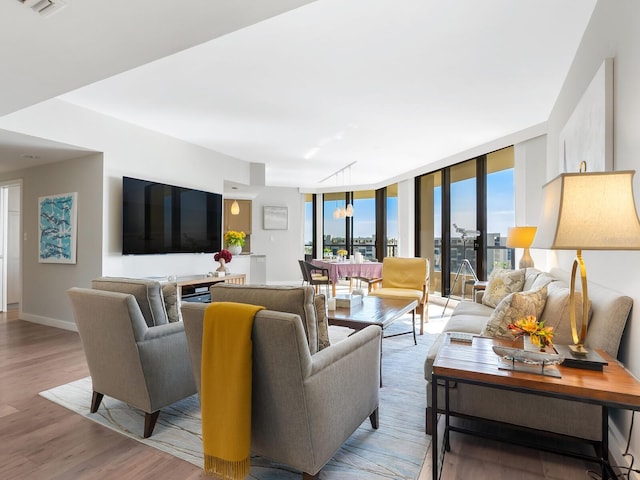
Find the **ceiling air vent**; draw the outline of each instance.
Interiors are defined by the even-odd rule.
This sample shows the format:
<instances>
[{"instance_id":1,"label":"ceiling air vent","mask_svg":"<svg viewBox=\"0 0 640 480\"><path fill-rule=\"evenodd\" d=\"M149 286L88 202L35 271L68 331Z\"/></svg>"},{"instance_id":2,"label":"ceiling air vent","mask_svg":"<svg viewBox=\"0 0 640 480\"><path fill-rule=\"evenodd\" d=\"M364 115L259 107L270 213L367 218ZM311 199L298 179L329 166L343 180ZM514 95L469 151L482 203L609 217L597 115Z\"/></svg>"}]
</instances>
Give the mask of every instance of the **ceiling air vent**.
<instances>
[{"instance_id":1,"label":"ceiling air vent","mask_svg":"<svg viewBox=\"0 0 640 480\"><path fill-rule=\"evenodd\" d=\"M44 17L47 17L63 9L67 5L64 1L60 0L17 0L22 4L32 9L36 13Z\"/></svg>"}]
</instances>

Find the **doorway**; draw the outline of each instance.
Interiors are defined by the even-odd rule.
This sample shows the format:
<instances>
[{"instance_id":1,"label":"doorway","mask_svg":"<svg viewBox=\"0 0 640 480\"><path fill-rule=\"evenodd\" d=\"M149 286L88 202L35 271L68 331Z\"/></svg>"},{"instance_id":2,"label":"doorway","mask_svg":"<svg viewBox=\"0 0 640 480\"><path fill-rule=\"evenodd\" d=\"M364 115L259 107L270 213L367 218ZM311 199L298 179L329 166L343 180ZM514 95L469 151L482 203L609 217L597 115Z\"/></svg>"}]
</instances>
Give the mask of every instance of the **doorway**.
<instances>
[{"instance_id":1,"label":"doorway","mask_svg":"<svg viewBox=\"0 0 640 480\"><path fill-rule=\"evenodd\" d=\"M20 266L21 250L20 234L21 230L21 182L10 182L0 183L0 312L17 309L21 300L22 288L21 270Z\"/></svg>"}]
</instances>

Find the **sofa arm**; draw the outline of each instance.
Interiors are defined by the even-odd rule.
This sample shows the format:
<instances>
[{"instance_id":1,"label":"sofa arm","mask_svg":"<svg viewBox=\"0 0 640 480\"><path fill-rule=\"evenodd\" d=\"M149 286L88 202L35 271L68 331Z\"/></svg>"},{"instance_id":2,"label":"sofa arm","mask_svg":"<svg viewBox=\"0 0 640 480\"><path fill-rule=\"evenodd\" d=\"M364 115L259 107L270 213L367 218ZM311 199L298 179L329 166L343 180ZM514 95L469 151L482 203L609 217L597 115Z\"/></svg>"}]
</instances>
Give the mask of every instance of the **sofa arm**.
<instances>
[{"instance_id":1,"label":"sofa arm","mask_svg":"<svg viewBox=\"0 0 640 480\"><path fill-rule=\"evenodd\" d=\"M358 331L341 341L333 344L312 356L312 364L310 376L315 375L329 367L333 364L340 362L354 351L363 348L368 350L375 350L375 356L377 359L372 363L378 363L379 368L380 344L382 330L377 326L369 326L362 330ZM374 355L369 352L364 355Z\"/></svg>"},{"instance_id":2,"label":"sofa arm","mask_svg":"<svg viewBox=\"0 0 640 480\"><path fill-rule=\"evenodd\" d=\"M184 335L184 324L181 322L173 322L149 328L145 333L142 339L136 343L142 343L148 341L152 341L160 338L169 336L174 335Z\"/></svg>"},{"instance_id":3,"label":"sofa arm","mask_svg":"<svg viewBox=\"0 0 640 480\"><path fill-rule=\"evenodd\" d=\"M184 327L181 321L150 328L146 335L144 340L137 342L141 365L144 372L151 405L151 410L154 411L196 393L196 387L191 366Z\"/></svg>"},{"instance_id":4,"label":"sofa arm","mask_svg":"<svg viewBox=\"0 0 640 480\"><path fill-rule=\"evenodd\" d=\"M329 459L334 454L336 446L340 445L378 408L379 400L381 328L375 326L370 326L312 356L312 374L304 379L304 387L307 415L305 421L309 429L309 433L314 445L313 449L318 458Z\"/></svg>"}]
</instances>

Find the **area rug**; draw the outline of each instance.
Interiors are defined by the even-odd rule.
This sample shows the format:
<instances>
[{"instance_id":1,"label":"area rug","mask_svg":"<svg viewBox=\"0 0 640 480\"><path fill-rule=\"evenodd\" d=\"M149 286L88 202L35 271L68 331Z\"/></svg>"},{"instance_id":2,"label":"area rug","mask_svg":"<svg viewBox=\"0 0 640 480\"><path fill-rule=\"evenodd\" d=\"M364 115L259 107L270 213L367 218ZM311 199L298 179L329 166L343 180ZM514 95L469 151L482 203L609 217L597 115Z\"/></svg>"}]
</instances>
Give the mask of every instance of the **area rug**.
<instances>
[{"instance_id":1,"label":"area rug","mask_svg":"<svg viewBox=\"0 0 640 480\"><path fill-rule=\"evenodd\" d=\"M320 478L324 480L387 479L417 479L423 464L431 437L424 434L425 384L423 373L423 362L436 334L418 335L418 345L414 346L411 334L383 339L382 374L383 386L380 391L379 430L373 430L368 420L359 427L321 471ZM147 439L141 437L144 421L144 413L106 395L97 413L89 413L91 397L91 378L87 377L40 393L44 397L94 421L143 443L163 451L201 467L203 463L199 401L195 395L162 410L152 436ZM299 480L300 472L254 455L249 478L258 480L293 479ZM389 333L412 327L408 316L406 321L399 321L390 327Z\"/></svg>"}]
</instances>

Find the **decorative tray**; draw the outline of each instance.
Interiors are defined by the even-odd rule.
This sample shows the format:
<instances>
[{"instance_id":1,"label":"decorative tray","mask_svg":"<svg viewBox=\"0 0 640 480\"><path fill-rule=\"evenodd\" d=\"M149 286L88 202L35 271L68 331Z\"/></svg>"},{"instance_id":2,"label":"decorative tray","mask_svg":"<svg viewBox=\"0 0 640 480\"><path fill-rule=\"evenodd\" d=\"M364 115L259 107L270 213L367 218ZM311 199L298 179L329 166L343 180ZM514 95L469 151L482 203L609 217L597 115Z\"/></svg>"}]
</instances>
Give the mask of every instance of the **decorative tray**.
<instances>
[{"instance_id":1,"label":"decorative tray","mask_svg":"<svg viewBox=\"0 0 640 480\"><path fill-rule=\"evenodd\" d=\"M540 352L529 351L510 347L497 346L493 346L493 351L500 356L504 363L498 369L505 370L518 371L559 378L562 378L557 366L565 360L563 355Z\"/></svg>"}]
</instances>

